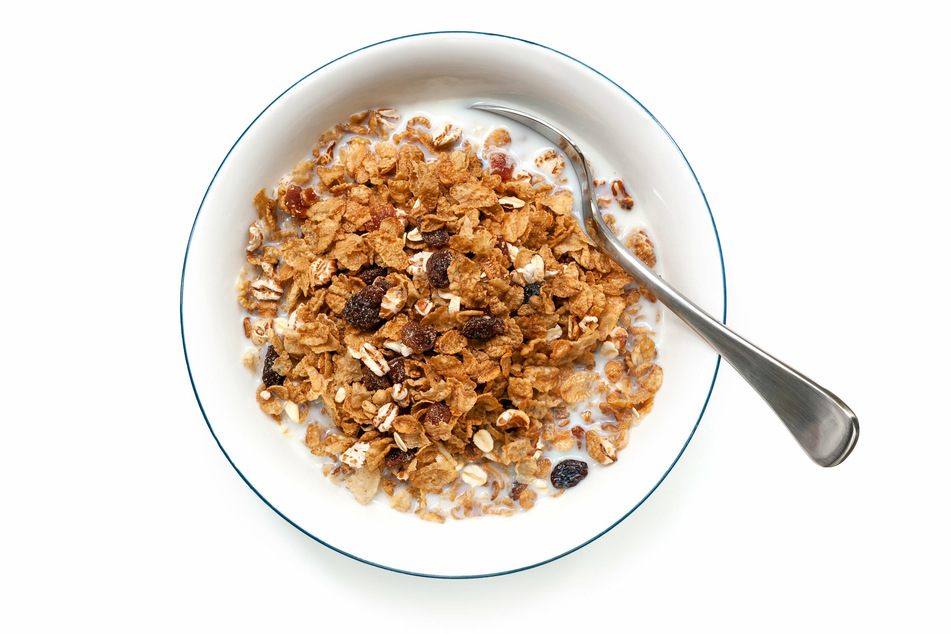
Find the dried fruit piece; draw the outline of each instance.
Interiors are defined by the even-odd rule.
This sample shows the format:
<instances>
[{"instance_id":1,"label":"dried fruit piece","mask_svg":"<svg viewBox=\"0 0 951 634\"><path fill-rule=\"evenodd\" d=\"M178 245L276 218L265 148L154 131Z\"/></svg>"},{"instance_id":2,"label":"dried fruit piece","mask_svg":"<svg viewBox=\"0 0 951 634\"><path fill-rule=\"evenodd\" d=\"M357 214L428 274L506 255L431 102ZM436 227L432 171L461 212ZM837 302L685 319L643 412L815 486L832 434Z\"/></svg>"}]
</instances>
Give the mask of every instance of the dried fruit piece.
<instances>
[{"instance_id":1,"label":"dried fruit piece","mask_svg":"<svg viewBox=\"0 0 951 634\"><path fill-rule=\"evenodd\" d=\"M445 247L449 244L449 233L444 229L440 229L430 232L421 233L422 240L428 245L438 249L441 249Z\"/></svg>"},{"instance_id":2,"label":"dried fruit piece","mask_svg":"<svg viewBox=\"0 0 951 634\"><path fill-rule=\"evenodd\" d=\"M393 284L386 279L386 278L381 276L374 279L372 285L377 287L381 289L385 292L393 288Z\"/></svg>"},{"instance_id":3,"label":"dried fruit piece","mask_svg":"<svg viewBox=\"0 0 951 634\"><path fill-rule=\"evenodd\" d=\"M540 290L542 286L542 282L533 282L535 283L528 284L524 287L524 291L523 304L527 304L531 298L540 294Z\"/></svg>"},{"instance_id":4,"label":"dried fruit piece","mask_svg":"<svg viewBox=\"0 0 951 634\"><path fill-rule=\"evenodd\" d=\"M384 458L384 464L391 472L395 473L401 469L413 459L415 453L415 449L411 450L403 451L396 447L394 447L389 450Z\"/></svg>"},{"instance_id":5,"label":"dried fruit piece","mask_svg":"<svg viewBox=\"0 0 951 634\"><path fill-rule=\"evenodd\" d=\"M386 275L386 269L378 266L367 266L356 276L367 285L371 284L379 277Z\"/></svg>"},{"instance_id":6,"label":"dried fruit piece","mask_svg":"<svg viewBox=\"0 0 951 634\"><path fill-rule=\"evenodd\" d=\"M503 182L511 181L515 166L515 162L505 153L497 152L489 155L490 173L500 176Z\"/></svg>"},{"instance_id":7,"label":"dried fruit piece","mask_svg":"<svg viewBox=\"0 0 951 634\"><path fill-rule=\"evenodd\" d=\"M285 380L284 376L278 373L273 370L273 365L279 356L274 347L269 345L265 356L262 377L262 381L266 387L271 387L275 385L283 385Z\"/></svg>"},{"instance_id":8,"label":"dried fruit piece","mask_svg":"<svg viewBox=\"0 0 951 634\"><path fill-rule=\"evenodd\" d=\"M488 316L476 316L469 319L460 329L462 334L469 339L478 339L483 340L492 338L505 332L505 324L501 318Z\"/></svg>"},{"instance_id":9,"label":"dried fruit piece","mask_svg":"<svg viewBox=\"0 0 951 634\"><path fill-rule=\"evenodd\" d=\"M450 282L448 276L448 268L453 258L452 254L446 250L441 250L434 253L428 260L426 264L426 272L430 282L435 288L445 288L449 286Z\"/></svg>"},{"instance_id":10,"label":"dried fruit piece","mask_svg":"<svg viewBox=\"0 0 951 634\"><path fill-rule=\"evenodd\" d=\"M451 410L444 402L438 402L433 404L427 412L425 420L428 424L438 425L448 421L451 417Z\"/></svg>"},{"instance_id":11,"label":"dried fruit piece","mask_svg":"<svg viewBox=\"0 0 951 634\"><path fill-rule=\"evenodd\" d=\"M361 366L363 378L363 383L367 390L371 392L389 388L391 384L388 375L378 376L365 365Z\"/></svg>"},{"instance_id":12,"label":"dried fruit piece","mask_svg":"<svg viewBox=\"0 0 951 634\"><path fill-rule=\"evenodd\" d=\"M406 379L405 366L405 362L403 357L396 357L388 361L389 366L388 379L394 384L402 383Z\"/></svg>"},{"instance_id":13,"label":"dried fruit piece","mask_svg":"<svg viewBox=\"0 0 951 634\"><path fill-rule=\"evenodd\" d=\"M369 232L378 230L381 224L384 219L396 216L396 209L391 205L384 205L372 209L370 213L370 219L364 224L363 229Z\"/></svg>"},{"instance_id":14,"label":"dried fruit piece","mask_svg":"<svg viewBox=\"0 0 951 634\"><path fill-rule=\"evenodd\" d=\"M401 341L418 353L422 353L432 349L435 344L438 334L433 327L413 321L409 321L403 327L401 331Z\"/></svg>"},{"instance_id":15,"label":"dried fruit piece","mask_svg":"<svg viewBox=\"0 0 951 634\"><path fill-rule=\"evenodd\" d=\"M527 487L526 483L518 482L513 483L510 495L510 498L514 500L518 500L521 494Z\"/></svg>"},{"instance_id":16,"label":"dried fruit piece","mask_svg":"<svg viewBox=\"0 0 951 634\"><path fill-rule=\"evenodd\" d=\"M316 194L312 188L302 189L298 184L290 184L287 188L285 193L284 202L287 213L299 219L307 218L307 211L310 205L316 202Z\"/></svg>"},{"instance_id":17,"label":"dried fruit piece","mask_svg":"<svg viewBox=\"0 0 951 634\"><path fill-rule=\"evenodd\" d=\"M557 464L552 470L550 479L553 486L560 489L565 489L573 487L580 483L588 474L588 466L585 462L574 459L565 459Z\"/></svg>"},{"instance_id":18,"label":"dried fruit piece","mask_svg":"<svg viewBox=\"0 0 951 634\"><path fill-rule=\"evenodd\" d=\"M380 308L385 292L380 286L370 285L353 295L347 301L343 313L344 317L348 324L364 331L370 331L376 328L382 321L379 315Z\"/></svg>"}]
</instances>

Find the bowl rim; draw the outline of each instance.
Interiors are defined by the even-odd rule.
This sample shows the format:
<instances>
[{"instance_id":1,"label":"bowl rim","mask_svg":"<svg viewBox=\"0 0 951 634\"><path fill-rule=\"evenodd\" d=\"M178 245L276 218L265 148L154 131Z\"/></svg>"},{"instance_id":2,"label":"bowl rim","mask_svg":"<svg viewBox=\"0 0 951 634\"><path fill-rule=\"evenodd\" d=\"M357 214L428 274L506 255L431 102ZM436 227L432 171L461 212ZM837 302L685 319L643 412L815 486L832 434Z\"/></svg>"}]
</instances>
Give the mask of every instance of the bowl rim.
<instances>
[{"instance_id":1,"label":"bowl rim","mask_svg":"<svg viewBox=\"0 0 951 634\"><path fill-rule=\"evenodd\" d=\"M472 579L507 575L542 566L562 558L586 546L616 527L642 505L660 485L678 462L692 439L706 410L716 382L722 358L717 356L708 390L694 424L682 447L667 469L645 495L618 519L592 537L558 555L535 563L506 570L484 573L456 575L435 574L402 569L369 560L330 544L295 522L269 501L247 478L222 445L212 426L197 389L189 360L185 336L184 295L188 258L195 230L207 197L225 163L245 135L270 108L296 86L313 75L343 59L372 48L407 39L435 36L457 35L496 38L518 42L543 49L580 65L604 79L620 91L646 113L674 146L690 173L700 193L712 227L720 263L723 309L721 321L726 324L727 312L726 275L721 242L714 217L705 193L692 167L678 144L659 120L637 99L621 86L591 66L554 48L518 37L481 31L449 30L445 31L426 31L403 35L383 40L355 49L320 66L297 80L271 101L251 122L237 138L220 163L203 195L190 230L183 260L179 298L179 322L183 353L191 387L200 411L215 442L234 470L254 493L279 516L299 531L326 547L349 558L384 570L417 577L448 579Z\"/></svg>"}]
</instances>

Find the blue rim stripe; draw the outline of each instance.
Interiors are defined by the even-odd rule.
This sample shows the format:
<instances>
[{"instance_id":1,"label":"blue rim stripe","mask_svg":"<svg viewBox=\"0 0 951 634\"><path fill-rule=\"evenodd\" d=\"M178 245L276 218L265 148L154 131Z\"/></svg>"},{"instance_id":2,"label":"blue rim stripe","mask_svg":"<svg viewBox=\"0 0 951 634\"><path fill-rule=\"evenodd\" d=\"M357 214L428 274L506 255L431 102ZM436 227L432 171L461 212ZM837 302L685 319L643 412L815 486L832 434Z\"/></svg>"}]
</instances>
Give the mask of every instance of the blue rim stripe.
<instances>
[{"instance_id":1,"label":"blue rim stripe","mask_svg":"<svg viewBox=\"0 0 951 634\"><path fill-rule=\"evenodd\" d=\"M361 558L327 543L298 525L273 505L256 489L228 455L214 431L202 404L190 367L185 339L183 306L185 279L189 251L200 214L212 185L231 153L254 123L275 103L297 85L315 73L338 61L367 49L399 40L434 35L475 35L501 38L520 42L544 49L576 62L609 82L641 107L661 129L680 154L699 188L709 215L717 243L721 269L723 299L724 303L722 321L726 323L727 309L726 276L721 243L714 218L705 194L691 165L676 142L666 129L648 109L622 87L592 67L570 56L549 47L516 37L475 31L432 31L401 36L385 40L354 50L319 67L290 86L277 97L251 122L234 143L217 169L203 197L191 229L185 252L180 290L180 326L183 350L193 392L203 417L217 445L233 468L247 485L262 501L287 522L309 537L334 551L357 561L382 569L398 573L421 577L445 579L469 579L493 577L511 574L541 566L566 556L588 545L611 530L627 518L645 502L661 484L679 460L696 431L708 405L718 375L721 359L718 355L709 390L695 424L683 447L669 467L650 491L630 510L604 530L588 540L556 556L537 563L504 571L469 575L441 575L404 570L387 566Z\"/></svg>"}]
</instances>

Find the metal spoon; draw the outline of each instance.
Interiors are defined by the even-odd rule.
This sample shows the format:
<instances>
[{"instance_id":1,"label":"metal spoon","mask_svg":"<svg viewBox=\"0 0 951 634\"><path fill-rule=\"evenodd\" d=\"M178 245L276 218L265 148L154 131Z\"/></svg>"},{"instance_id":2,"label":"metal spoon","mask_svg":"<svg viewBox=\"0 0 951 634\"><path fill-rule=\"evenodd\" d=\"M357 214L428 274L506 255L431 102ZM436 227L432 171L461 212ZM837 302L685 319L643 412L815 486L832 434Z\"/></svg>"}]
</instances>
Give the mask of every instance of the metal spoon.
<instances>
[{"instance_id":1,"label":"metal spoon","mask_svg":"<svg viewBox=\"0 0 951 634\"><path fill-rule=\"evenodd\" d=\"M497 114L516 121L536 131L562 149L572 164L581 184L583 226L588 236L626 271L702 337L754 388L780 418L808 455L819 465L829 467L839 464L848 456L857 441L859 430L857 417L838 397L742 338L713 318L658 276L638 258L628 250L606 225L595 204L593 180L582 152L566 135L550 124L530 114L502 105L479 102L468 107Z\"/></svg>"}]
</instances>

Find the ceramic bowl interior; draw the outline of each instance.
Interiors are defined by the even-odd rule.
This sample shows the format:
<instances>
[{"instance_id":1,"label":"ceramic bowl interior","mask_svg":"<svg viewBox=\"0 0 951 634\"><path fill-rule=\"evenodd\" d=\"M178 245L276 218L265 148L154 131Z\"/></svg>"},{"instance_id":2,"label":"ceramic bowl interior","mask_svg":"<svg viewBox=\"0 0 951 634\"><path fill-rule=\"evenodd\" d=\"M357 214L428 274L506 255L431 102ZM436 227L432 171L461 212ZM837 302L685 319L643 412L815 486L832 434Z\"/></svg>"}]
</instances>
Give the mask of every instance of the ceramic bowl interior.
<instances>
[{"instance_id":1,"label":"ceramic bowl interior","mask_svg":"<svg viewBox=\"0 0 951 634\"><path fill-rule=\"evenodd\" d=\"M244 338L234 284L243 263L248 227L255 217L251 201L256 190L271 185L309 153L319 135L338 121L367 108L441 100L491 100L524 108L560 126L591 156L596 175L622 174L658 248L660 273L714 316L725 318L725 290L721 254L713 220L698 182L679 148L652 115L626 91L584 64L543 46L505 37L474 33L435 33L404 37L361 49L325 65L293 85L256 118L231 149L212 180L197 215L187 248L181 292L181 322L188 367L200 407L216 440L241 476L267 504L298 528L331 548L371 564L413 574L459 577L499 574L534 566L566 554L596 538L632 512L653 491L679 458L699 422L716 376L719 357L674 317L662 312L658 339L659 359L666 375L653 412L632 432L632 440L615 465L591 474L579 489L511 517L429 523L379 504L359 506L346 490L323 477L320 464L301 444L290 442L256 406L253 392L258 381L240 363L249 342Z\"/></svg>"}]
</instances>

